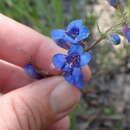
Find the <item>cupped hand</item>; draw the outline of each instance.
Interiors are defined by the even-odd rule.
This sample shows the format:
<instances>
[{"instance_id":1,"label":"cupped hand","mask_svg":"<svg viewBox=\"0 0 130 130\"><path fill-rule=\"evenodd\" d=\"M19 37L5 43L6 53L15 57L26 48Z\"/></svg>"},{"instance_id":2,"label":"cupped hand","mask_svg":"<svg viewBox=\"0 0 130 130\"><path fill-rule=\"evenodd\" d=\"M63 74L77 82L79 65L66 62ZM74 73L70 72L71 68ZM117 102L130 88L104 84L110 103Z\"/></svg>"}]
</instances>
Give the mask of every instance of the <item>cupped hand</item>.
<instances>
[{"instance_id":1,"label":"cupped hand","mask_svg":"<svg viewBox=\"0 0 130 130\"><path fill-rule=\"evenodd\" d=\"M79 89L72 85L67 83L64 78L58 75L59 72L53 68L51 61L52 56L57 53L67 53L63 49L57 46L51 39L47 37L42 35L28 27L17 22L1 14L0 15L0 59L1 57L0 64L0 92L3 93L0 97L0 130L67 130L69 127L69 122L68 113L73 110L73 109L80 99L80 93ZM46 73L54 75L51 77L40 80L37 80L30 77L24 72L23 67L30 62L30 56L33 60L33 63L39 68ZM91 74L89 69L87 66L83 68L84 75L86 83L89 79Z\"/></svg>"}]
</instances>

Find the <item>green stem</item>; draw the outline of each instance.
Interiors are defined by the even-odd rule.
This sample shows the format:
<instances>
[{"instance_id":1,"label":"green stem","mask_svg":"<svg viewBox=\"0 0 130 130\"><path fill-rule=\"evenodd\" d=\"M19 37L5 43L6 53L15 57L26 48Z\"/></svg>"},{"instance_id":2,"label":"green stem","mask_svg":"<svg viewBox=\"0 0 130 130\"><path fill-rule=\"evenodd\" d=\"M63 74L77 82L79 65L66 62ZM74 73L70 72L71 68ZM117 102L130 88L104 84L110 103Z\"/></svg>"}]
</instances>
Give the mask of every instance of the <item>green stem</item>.
<instances>
[{"instance_id":1,"label":"green stem","mask_svg":"<svg viewBox=\"0 0 130 130\"><path fill-rule=\"evenodd\" d=\"M93 43L90 47L85 49L85 51L89 51L93 48L101 41L105 38L103 37L101 37Z\"/></svg>"},{"instance_id":2,"label":"green stem","mask_svg":"<svg viewBox=\"0 0 130 130\"><path fill-rule=\"evenodd\" d=\"M85 51L89 51L93 48L104 39L106 38L107 34L108 33L116 26L118 26L122 24L123 23L119 23L115 25L114 25L105 31L106 32L102 34L100 38L95 41L90 47L86 48L85 47Z\"/></svg>"}]
</instances>

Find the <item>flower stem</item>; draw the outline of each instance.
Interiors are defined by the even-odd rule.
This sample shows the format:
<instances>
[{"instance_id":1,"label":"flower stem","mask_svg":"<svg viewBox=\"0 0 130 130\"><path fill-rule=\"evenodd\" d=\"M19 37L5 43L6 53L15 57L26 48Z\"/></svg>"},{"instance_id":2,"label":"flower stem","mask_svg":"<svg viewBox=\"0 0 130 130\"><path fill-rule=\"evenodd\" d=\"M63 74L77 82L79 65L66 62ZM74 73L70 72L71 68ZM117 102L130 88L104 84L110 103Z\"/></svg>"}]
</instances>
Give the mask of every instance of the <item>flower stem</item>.
<instances>
[{"instance_id":1,"label":"flower stem","mask_svg":"<svg viewBox=\"0 0 130 130\"><path fill-rule=\"evenodd\" d=\"M123 23L119 23L117 24L112 26L103 33L100 38L95 41L90 47L86 48L85 47L85 51L90 51L92 49L104 39L106 38L107 34L108 33L116 26L118 26L122 24Z\"/></svg>"},{"instance_id":2,"label":"flower stem","mask_svg":"<svg viewBox=\"0 0 130 130\"><path fill-rule=\"evenodd\" d=\"M85 51L89 51L93 48L101 41L105 38L103 37L101 37L95 41L89 48L85 48Z\"/></svg>"}]
</instances>

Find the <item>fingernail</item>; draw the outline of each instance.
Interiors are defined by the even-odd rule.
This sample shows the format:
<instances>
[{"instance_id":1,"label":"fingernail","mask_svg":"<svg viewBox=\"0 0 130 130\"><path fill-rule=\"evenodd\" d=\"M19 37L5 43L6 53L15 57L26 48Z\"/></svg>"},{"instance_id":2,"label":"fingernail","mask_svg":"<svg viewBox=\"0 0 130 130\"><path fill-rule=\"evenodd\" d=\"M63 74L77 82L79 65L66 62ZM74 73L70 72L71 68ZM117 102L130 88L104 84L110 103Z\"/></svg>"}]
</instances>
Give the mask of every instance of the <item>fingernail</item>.
<instances>
[{"instance_id":1,"label":"fingernail","mask_svg":"<svg viewBox=\"0 0 130 130\"><path fill-rule=\"evenodd\" d=\"M75 87L71 85L65 81L62 82L52 91L50 101L51 101L52 109L53 109L55 113L59 113L66 112L70 110L79 102L80 98L80 91Z\"/></svg>"}]
</instances>

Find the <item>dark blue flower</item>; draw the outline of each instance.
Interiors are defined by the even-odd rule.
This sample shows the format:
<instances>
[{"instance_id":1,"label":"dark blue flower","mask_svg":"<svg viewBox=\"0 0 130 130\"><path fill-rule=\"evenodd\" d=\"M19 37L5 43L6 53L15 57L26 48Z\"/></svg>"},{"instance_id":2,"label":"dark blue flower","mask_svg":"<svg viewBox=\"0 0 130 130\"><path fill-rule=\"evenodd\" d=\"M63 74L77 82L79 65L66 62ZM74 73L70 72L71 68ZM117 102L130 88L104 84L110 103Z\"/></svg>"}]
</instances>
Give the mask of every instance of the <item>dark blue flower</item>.
<instances>
[{"instance_id":1,"label":"dark blue flower","mask_svg":"<svg viewBox=\"0 0 130 130\"><path fill-rule=\"evenodd\" d=\"M81 20L74 20L76 21L72 21L68 26L66 30L60 30L62 29L57 30L53 30L51 33L52 38L57 41L59 42L60 39L61 41L61 39L65 41L65 42L61 44L61 43L58 45L63 46L61 45L70 43L73 44L77 44L81 41L89 36L90 32L88 27L82 25L83 23L83 21Z\"/></svg>"},{"instance_id":2,"label":"dark blue flower","mask_svg":"<svg viewBox=\"0 0 130 130\"><path fill-rule=\"evenodd\" d=\"M109 4L115 8L117 8L120 3L120 0L108 0Z\"/></svg>"},{"instance_id":3,"label":"dark blue flower","mask_svg":"<svg viewBox=\"0 0 130 130\"><path fill-rule=\"evenodd\" d=\"M29 64L24 67L24 71L31 77L36 79L40 79L43 78L42 75L39 74L33 66L34 65Z\"/></svg>"},{"instance_id":4,"label":"dark blue flower","mask_svg":"<svg viewBox=\"0 0 130 130\"><path fill-rule=\"evenodd\" d=\"M60 54L56 54L53 58L53 63L55 67L59 69L63 72L64 72L64 76L65 80L66 80L70 83L75 85L80 88L82 88L84 85L83 79L83 75L81 69L81 67L87 65L91 59L92 57L90 53L84 52L83 48L81 46L77 45L74 45L69 49L68 54L69 55Z\"/></svg>"},{"instance_id":5,"label":"dark blue flower","mask_svg":"<svg viewBox=\"0 0 130 130\"><path fill-rule=\"evenodd\" d=\"M110 40L113 44L118 45L120 44L121 40L119 36L120 35L115 34L112 34L110 38Z\"/></svg>"},{"instance_id":6,"label":"dark blue flower","mask_svg":"<svg viewBox=\"0 0 130 130\"><path fill-rule=\"evenodd\" d=\"M130 41L130 27L129 29L128 25L123 25L122 30L123 33L125 37L128 41L129 43Z\"/></svg>"},{"instance_id":7,"label":"dark blue flower","mask_svg":"<svg viewBox=\"0 0 130 130\"><path fill-rule=\"evenodd\" d=\"M60 30L55 30L51 32L51 37L55 40L57 45L63 48L68 49L69 49L71 45L66 41L64 37L65 37L65 35L64 30L62 30L58 29Z\"/></svg>"}]
</instances>

